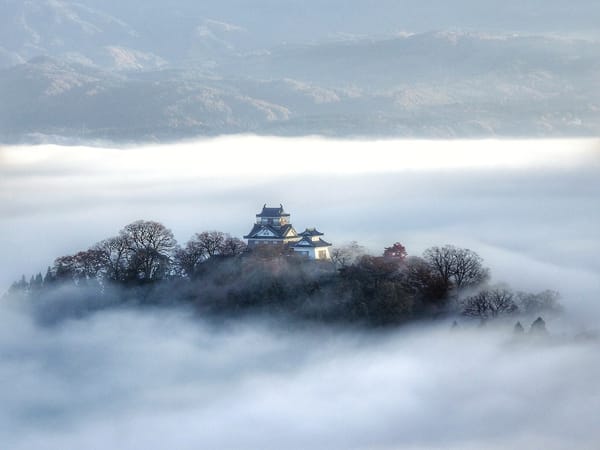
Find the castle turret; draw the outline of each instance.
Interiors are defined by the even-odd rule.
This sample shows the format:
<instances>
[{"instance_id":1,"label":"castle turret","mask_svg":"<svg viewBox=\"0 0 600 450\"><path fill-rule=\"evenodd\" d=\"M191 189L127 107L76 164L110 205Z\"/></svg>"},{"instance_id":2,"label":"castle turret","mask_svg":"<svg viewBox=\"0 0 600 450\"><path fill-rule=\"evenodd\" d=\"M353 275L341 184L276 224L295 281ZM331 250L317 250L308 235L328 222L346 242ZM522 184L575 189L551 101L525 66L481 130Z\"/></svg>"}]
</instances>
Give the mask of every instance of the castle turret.
<instances>
[{"instance_id":1,"label":"castle turret","mask_svg":"<svg viewBox=\"0 0 600 450\"><path fill-rule=\"evenodd\" d=\"M325 235L314 228L306 228L306 230L298 235L302 238L291 245L296 253L309 257L310 259L329 260L330 256L329 248L331 244L320 237Z\"/></svg>"},{"instance_id":2,"label":"castle turret","mask_svg":"<svg viewBox=\"0 0 600 450\"><path fill-rule=\"evenodd\" d=\"M262 209L260 213L256 214L256 224L261 225L269 225L279 227L289 224L290 214L285 212L282 205L278 207L269 207L265 204Z\"/></svg>"},{"instance_id":3,"label":"castle turret","mask_svg":"<svg viewBox=\"0 0 600 450\"><path fill-rule=\"evenodd\" d=\"M269 207L265 204L260 213L256 214L256 221L251 231L244 238L248 240L248 247L250 248L263 244L287 244L296 254L304 256L310 259L329 260L330 258L329 247L332 245L322 239L323 233L319 232L316 228L308 228L303 232L298 234L290 222L290 214L286 213L281 203L278 207Z\"/></svg>"},{"instance_id":4,"label":"castle turret","mask_svg":"<svg viewBox=\"0 0 600 450\"><path fill-rule=\"evenodd\" d=\"M299 240L297 233L290 223L290 214L286 213L282 205L278 207L269 207L265 204L260 213L256 214L256 221L251 231L244 238L248 240L248 245L250 248L259 244L285 244Z\"/></svg>"}]
</instances>

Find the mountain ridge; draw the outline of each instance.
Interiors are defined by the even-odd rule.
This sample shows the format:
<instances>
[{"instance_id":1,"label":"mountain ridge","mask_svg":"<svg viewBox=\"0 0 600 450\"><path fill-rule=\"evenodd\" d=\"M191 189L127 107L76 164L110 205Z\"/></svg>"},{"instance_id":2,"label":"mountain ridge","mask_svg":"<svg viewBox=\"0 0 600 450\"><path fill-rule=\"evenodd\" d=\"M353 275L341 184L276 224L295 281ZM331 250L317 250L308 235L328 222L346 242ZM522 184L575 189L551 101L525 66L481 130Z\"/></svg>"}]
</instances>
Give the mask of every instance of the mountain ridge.
<instances>
[{"instance_id":1,"label":"mountain ridge","mask_svg":"<svg viewBox=\"0 0 600 450\"><path fill-rule=\"evenodd\" d=\"M100 139L118 142L159 141L236 133L384 137L430 137L595 136L600 132L600 39L493 30L447 29L402 32L384 29L361 35L359 27L346 34L338 21L328 36L315 32L313 39L282 42L275 31L265 41L253 18L209 2L202 7L184 0L167 11L154 1L136 17L131 4L118 5L114 2L46 0L39 3L3 0L9 13L1 20L6 26L0 36L0 143L25 143L39 140ZM164 12L163 23L155 28L143 24L142 17L158 18ZM177 22L181 25L165 37L165 29ZM307 8L300 23L315 13ZM281 14L277 6L265 16ZM233 0L226 5L239 5Z\"/></svg>"}]
</instances>

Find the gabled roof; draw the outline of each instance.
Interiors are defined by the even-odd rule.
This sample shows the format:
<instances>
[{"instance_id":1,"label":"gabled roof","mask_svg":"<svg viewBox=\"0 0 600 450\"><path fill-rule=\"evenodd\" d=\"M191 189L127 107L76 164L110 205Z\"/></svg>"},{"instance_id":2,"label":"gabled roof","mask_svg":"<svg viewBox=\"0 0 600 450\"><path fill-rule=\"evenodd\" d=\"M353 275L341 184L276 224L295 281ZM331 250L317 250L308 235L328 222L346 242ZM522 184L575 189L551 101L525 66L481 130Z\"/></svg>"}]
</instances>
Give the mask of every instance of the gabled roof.
<instances>
[{"instance_id":1,"label":"gabled roof","mask_svg":"<svg viewBox=\"0 0 600 450\"><path fill-rule=\"evenodd\" d=\"M301 236L305 236L309 237L316 236L322 236L325 234L320 232L315 228L307 228L302 232L298 234Z\"/></svg>"},{"instance_id":2,"label":"gabled roof","mask_svg":"<svg viewBox=\"0 0 600 450\"><path fill-rule=\"evenodd\" d=\"M291 235L292 236L296 237L298 235L296 231L291 224L286 224L278 228L280 231L281 236L285 236L284 237L291 231L292 232Z\"/></svg>"},{"instance_id":3,"label":"gabled roof","mask_svg":"<svg viewBox=\"0 0 600 450\"><path fill-rule=\"evenodd\" d=\"M285 238L290 230L295 231L290 223L280 227L276 227L271 225L267 225L255 224L250 232L243 238L248 239L262 239ZM262 236L258 236L259 233L264 230L269 231L269 235Z\"/></svg>"},{"instance_id":4,"label":"gabled roof","mask_svg":"<svg viewBox=\"0 0 600 450\"><path fill-rule=\"evenodd\" d=\"M327 247L333 245L329 243L320 238L319 239L318 241L313 241L308 237L304 236L301 240L297 242L292 245L294 247Z\"/></svg>"},{"instance_id":5,"label":"gabled roof","mask_svg":"<svg viewBox=\"0 0 600 450\"><path fill-rule=\"evenodd\" d=\"M291 215L285 212L282 205L278 207L269 207L265 204L262 209L262 211L258 214L256 214L256 217L288 217Z\"/></svg>"}]
</instances>

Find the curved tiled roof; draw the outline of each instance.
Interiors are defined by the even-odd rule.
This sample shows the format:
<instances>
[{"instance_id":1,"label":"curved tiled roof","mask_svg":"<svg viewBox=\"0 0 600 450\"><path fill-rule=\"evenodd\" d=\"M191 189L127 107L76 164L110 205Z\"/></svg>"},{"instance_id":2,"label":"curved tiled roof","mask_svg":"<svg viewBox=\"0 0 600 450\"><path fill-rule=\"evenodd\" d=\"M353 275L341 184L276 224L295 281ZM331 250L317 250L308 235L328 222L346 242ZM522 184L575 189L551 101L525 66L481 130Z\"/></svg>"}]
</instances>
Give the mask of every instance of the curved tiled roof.
<instances>
[{"instance_id":1,"label":"curved tiled roof","mask_svg":"<svg viewBox=\"0 0 600 450\"><path fill-rule=\"evenodd\" d=\"M287 233L292 229L293 231L293 227L291 224L287 224L280 227L269 225L255 224L249 233L243 238L248 239L250 238L255 239L270 239L277 238L281 239L285 238ZM269 230L274 236L257 236L255 235L264 229Z\"/></svg>"},{"instance_id":2,"label":"curved tiled roof","mask_svg":"<svg viewBox=\"0 0 600 450\"><path fill-rule=\"evenodd\" d=\"M284 211L283 206L282 207L281 203L279 207L269 207L265 204L262 209L261 213L256 214L256 217L288 217L291 215Z\"/></svg>"},{"instance_id":3,"label":"curved tiled roof","mask_svg":"<svg viewBox=\"0 0 600 450\"><path fill-rule=\"evenodd\" d=\"M316 236L322 236L325 234L320 232L315 228L314 227L312 228L307 228L301 233L298 234L301 236L305 236L309 237Z\"/></svg>"},{"instance_id":4,"label":"curved tiled roof","mask_svg":"<svg viewBox=\"0 0 600 450\"><path fill-rule=\"evenodd\" d=\"M318 241L313 241L309 238L305 236L299 241L293 244L293 247L328 247L332 245L332 244L327 242L320 238L319 239Z\"/></svg>"}]
</instances>

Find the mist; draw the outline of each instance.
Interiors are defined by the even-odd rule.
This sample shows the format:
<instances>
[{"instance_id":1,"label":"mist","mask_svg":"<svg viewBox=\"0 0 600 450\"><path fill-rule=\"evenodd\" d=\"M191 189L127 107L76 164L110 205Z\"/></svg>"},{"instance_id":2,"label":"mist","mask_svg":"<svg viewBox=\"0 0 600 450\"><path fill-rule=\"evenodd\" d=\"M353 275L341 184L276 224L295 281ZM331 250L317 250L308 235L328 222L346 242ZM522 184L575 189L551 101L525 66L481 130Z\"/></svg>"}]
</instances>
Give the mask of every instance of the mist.
<instances>
[{"instance_id":1,"label":"mist","mask_svg":"<svg viewBox=\"0 0 600 450\"><path fill-rule=\"evenodd\" d=\"M129 0L0 0L0 450L119 449L262 450L597 449L600 441L600 200L600 1L508 0L377 0L217 0ZM284 207L295 230L323 236L317 256L345 248L348 253L328 261L312 261L284 245L252 247L237 239L247 235L263 205ZM454 268L445 271L432 262L438 250Z\"/></svg>"},{"instance_id":2,"label":"mist","mask_svg":"<svg viewBox=\"0 0 600 450\"><path fill-rule=\"evenodd\" d=\"M40 310L59 315L68 295L57 290L55 304L38 305L5 298L0 306L0 443L10 449L118 448L123 449L267 449L594 448L600 438L595 422L600 408L598 318L600 314L599 213L598 140L351 141L238 137L138 148L67 147L56 146L0 148L0 282L3 290L21 276L45 271L55 257L85 249L138 218L158 220L173 230L180 244L199 231L217 229L239 236L247 233L261 205L283 203L295 227L317 226L335 246L355 240L375 253L400 240L411 255L419 255L426 247L449 243L468 247L481 254L496 281L524 290L558 289L565 314L545 317L550 336L538 339L527 332L517 340L511 320L479 328L463 320L455 330L445 321L378 330L289 321L273 317L209 320L190 307L136 307L120 304L80 317L67 315L61 320L40 320Z\"/></svg>"},{"instance_id":3,"label":"mist","mask_svg":"<svg viewBox=\"0 0 600 450\"><path fill-rule=\"evenodd\" d=\"M116 448L125 449L201 448L248 449L454 448L458 449L501 448L594 448L600 436L595 423L600 403L598 341L584 339L514 340L510 327L450 331L448 326L421 325L412 329L382 333L302 326L258 320L235 321L215 327L185 310L114 310L50 327L36 326L20 308L2 308L0 313L1 393L0 438L8 449Z\"/></svg>"}]
</instances>

